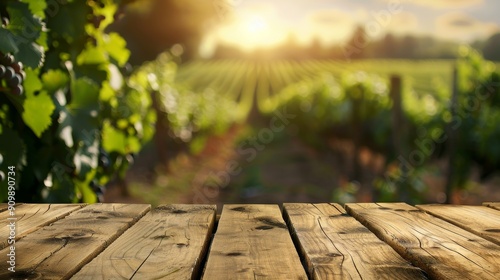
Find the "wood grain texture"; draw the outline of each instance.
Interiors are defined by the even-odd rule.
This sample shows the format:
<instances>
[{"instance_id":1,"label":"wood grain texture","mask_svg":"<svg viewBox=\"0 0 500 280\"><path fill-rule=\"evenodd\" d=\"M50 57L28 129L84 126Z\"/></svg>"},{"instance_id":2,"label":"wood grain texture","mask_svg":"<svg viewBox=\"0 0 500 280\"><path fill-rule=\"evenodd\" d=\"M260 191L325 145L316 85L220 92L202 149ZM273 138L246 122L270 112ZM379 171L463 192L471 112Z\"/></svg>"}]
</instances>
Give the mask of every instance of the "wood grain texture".
<instances>
[{"instance_id":1,"label":"wood grain texture","mask_svg":"<svg viewBox=\"0 0 500 280\"><path fill-rule=\"evenodd\" d=\"M6 211L8 208L8 204L6 203L0 203L0 212Z\"/></svg>"},{"instance_id":2,"label":"wood grain texture","mask_svg":"<svg viewBox=\"0 0 500 280\"><path fill-rule=\"evenodd\" d=\"M0 213L0 236L8 236L10 230L7 226L11 220L7 219L11 218L16 218L12 221L16 223L16 241L30 233L44 226L63 218L72 212L86 206L83 204L25 204L16 206L15 216L11 217L9 211L7 211ZM1 240L0 249L4 248L8 245L6 240Z\"/></svg>"},{"instance_id":3,"label":"wood grain texture","mask_svg":"<svg viewBox=\"0 0 500 280\"><path fill-rule=\"evenodd\" d=\"M203 278L207 280L238 279L308 279L293 243L286 225L282 217L281 211L277 205L224 205L218 227L209 254Z\"/></svg>"},{"instance_id":4,"label":"wood grain texture","mask_svg":"<svg viewBox=\"0 0 500 280\"><path fill-rule=\"evenodd\" d=\"M67 279L97 255L135 222L149 211L150 205L101 204L93 204L72 213L63 219L59 220L28 235L15 243L16 251L16 273L12 274L7 270L8 262L0 262L0 280L9 277L13 279ZM8 248L4 248L0 254L6 256Z\"/></svg>"},{"instance_id":5,"label":"wood grain texture","mask_svg":"<svg viewBox=\"0 0 500 280\"><path fill-rule=\"evenodd\" d=\"M497 210L500 210L500 202L486 202L482 204L484 205Z\"/></svg>"},{"instance_id":6,"label":"wood grain texture","mask_svg":"<svg viewBox=\"0 0 500 280\"><path fill-rule=\"evenodd\" d=\"M481 238L476 235L406 204L398 203L391 204L387 203L367 203L365 204L347 204L346 208L349 213L365 225L381 239L393 247L403 257L424 270L434 279L497 279L500 272L500 246Z\"/></svg>"},{"instance_id":7,"label":"wood grain texture","mask_svg":"<svg viewBox=\"0 0 500 280\"><path fill-rule=\"evenodd\" d=\"M289 219L293 237L295 235L311 279L427 279L421 270L411 265L388 245L377 238L374 234L352 217L348 216L343 208L337 204L284 204L285 217Z\"/></svg>"},{"instance_id":8,"label":"wood grain texture","mask_svg":"<svg viewBox=\"0 0 500 280\"><path fill-rule=\"evenodd\" d=\"M195 279L200 277L200 263L208 250L208 245L214 226L216 210L215 206L201 205L171 205L167 206L160 206L149 213L128 230L93 260L82 268L72 279L172 279Z\"/></svg>"},{"instance_id":9,"label":"wood grain texture","mask_svg":"<svg viewBox=\"0 0 500 280\"><path fill-rule=\"evenodd\" d=\"M442 219L484 238L500 246L500 211L483 206L446 205L417 205L416 207L425 211L430 214Z\"/></svg>"}]
</instances>

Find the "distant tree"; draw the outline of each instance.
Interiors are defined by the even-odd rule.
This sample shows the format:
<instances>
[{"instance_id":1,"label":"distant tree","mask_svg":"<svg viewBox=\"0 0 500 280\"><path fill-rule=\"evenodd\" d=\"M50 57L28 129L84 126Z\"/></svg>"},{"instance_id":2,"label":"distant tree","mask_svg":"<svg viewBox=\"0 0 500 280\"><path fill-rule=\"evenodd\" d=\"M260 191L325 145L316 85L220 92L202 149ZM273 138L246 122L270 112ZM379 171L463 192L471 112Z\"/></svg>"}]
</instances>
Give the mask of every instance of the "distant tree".
<instances>
[{"instance_id":1,"label":"distant tree","mask_svg":"<svg viewBox=\"0 0 500 280\"><path fill-rule=\"evenodd\" d=\"M485 58L489 60L500 61L500 33L498 33L492 36L487 40L483 49L483 54Z\"/></svg>"},{"instance_id":2,"label":"distant tree","mask_svg":"<svg viewBox=\"0 0 500 280\"><path fill-rule=\"evenodd\" d=\"M382 39L382 40L380 44L379 45L379 53L380 57L387 58L394 58L398 56L397 54L398 50L398 42L396 38L393 34L389 33Z\"/></svg>"},{"instance_id":3,"label":"distant tree","mask_svg":"<svg viewBox=\"0 0 500 280\"><path fill-rule=\"evenodd\" d=\"M365 58L366 50L366 49L368 42L366 37L366 33L364 27L360 25L358 25L355 30L351 38L346 46L344 46L344 55L346 59L360 59Z\"/></svg>"},{"instance_id":4,"label":"distant tree","mask_svg":"<svg viewBox=\"0 0 500 280\"><path fill-rule=\"evenodd\" d=\"M399 53L401 58L404 58L413 59L417 58L418 54L417 55L419 45L418 42L417 38L411 35L406 35L402 40L399 49Z\"/></svg>"},{"instance_id":5,"label":"distant tree","mask_svg":"<svg viewBox=\"0 0 500 280\"><path fill-rule=\"evenodd\" d=\"M203 34L208 26L219 18L224 17L223 6L224 0L212 0L208 1L190 0L126 0L122 2L121 13L110 29L119 33L126 39L129 49L132 51L131 62L137 64L147 60L152 60L160 53L176 44L181 44L184 48L184 58L191 58L196 56L199 44Z\"/></svg>"},{"instance_id":6,"label":"distant tree","mask_svg":"<svg viewBox=\"0 0 500 280\"><path fill-rule=\"evenodd\" d=\"M319 59L324 57L323 56L324 50L320 40L318 37L315 37L312 41L307 51L308 53L308 55L307 56L311 58L315 58Z\"/></svg>"}]
</instances>

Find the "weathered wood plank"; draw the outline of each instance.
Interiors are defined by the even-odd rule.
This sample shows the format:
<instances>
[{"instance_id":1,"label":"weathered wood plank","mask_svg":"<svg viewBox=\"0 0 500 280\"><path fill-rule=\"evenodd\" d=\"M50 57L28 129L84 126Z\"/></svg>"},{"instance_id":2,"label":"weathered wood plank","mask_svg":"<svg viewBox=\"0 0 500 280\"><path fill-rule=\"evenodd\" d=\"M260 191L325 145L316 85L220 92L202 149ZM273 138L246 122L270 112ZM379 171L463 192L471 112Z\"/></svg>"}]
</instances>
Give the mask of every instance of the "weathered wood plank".
<instances>
[{"instance_id":1,"label":"weathered wood plank","mask_svg":"<svg viewBox=\"0 0 500 280\"><path fill-rule=\"evenodd\" d=\"M6 211L8 208L8 204L6 203L0 203L0 212Z\"/></svg>"},{"instance_id":2,"label":"weathered wood plank","mask_svg":"<svg viewBox=\"0 0 500 280\"><path fill-rule=\"evenodd\" d=\"M352 217L348 216L343 208L337 204L284 204L285 216L289 219L292 233L296 235L300 249L311 279L427 279L421 270L411 265L398 254L388 245L380 240L371 232Z\"/></svg>"},{"instance_id":3,"label":"weathered wood plank","mask_svg":"<svg viewBox=\"0 0 500 280\"><path fill-rule=\"evenodd\" d=\"M84 204L24 204L22 205L16 205L15 216L10 216L9 210L1 213L0 214L0 219L1 223L0 230L0 236L8 236L10 229L7 225L12 221L16 223L16 241L30 233L44 226L61 219L72 212L85 206ZM0 250L8 246L7 240L2 240L0 244ZM7 220L13 218L16 220Z\"/></svg>"},{"instance_id":4,"label":"weathered wood plank","mask_svg":"<svg viewBox=\"0 0 500 280\"><path fill-rule=\"evenodd\" d=\"M12 274L7 270L9 265L7 262L0 262L0 280L9 277L13 279L67 279L98 254L134 223L149 211L150 205L101 204L93 204L72 213L63 219L59 220L28 235L15 243L16 253L16 272ZM0 251L0 256L8 253L9 247Z\"/></svg>"},{"instance_id":5,"label":"weathered wood plank","mask_svg":"<svg viewBox=\"0 0 500 280\"><path fill-rule=\"evenodd\" d=\"M278 205L224 205L221 217L209 254L203 278L208 280L237 279L308 279L301 263Z\"/></svg>"},{"instance_id":6,"label":"weathered wood plank","mask_svg":"<svg viewBox=\"0 0 500 280\"><path fill-rule=\"evenodd\" d=\"M500 210L500 202L486 202L482 204L484 205L497 210Z\"/></svg>"},{"instance_id":7,"label":"weathered wood plank","mask_svg":"<svg viewBox=\"0 0 500 280\"><path fill-rule=\"evenodd\" d=\"M416 207L425 211L430 214L442 219L484 238L500 246L500 211L490 208L482 206L449 205L417 205Z\"/></svg>"},{"instance_id":8,"label":"weathered wood plank","mask_svg":"<svg viewBox=\"0 0 500 280\"><path fill-rule=\"evenodd\" d=\"M151 211L121 236L93 260L82 268L72 279L194 279L199 278L201 273L200 263L207 251L215 220L216 206L200 205L171 205L169 206L161 206Z\"/></svg>"},{"instance_id":9,"label":"weathered wood plank","mask_svg":"<svg viewBox=\"0 0 500 280\"><path fill-rule=\"evenodd\" d=\"M360 221L379 237L390 245L402 256L424 270L434 279L497 279L500 272L500 246L481 238L476 235L406 204L402 203L386 204L365 203L367 204L346 204L346 210Z\"/></svg>"}]
</instances>

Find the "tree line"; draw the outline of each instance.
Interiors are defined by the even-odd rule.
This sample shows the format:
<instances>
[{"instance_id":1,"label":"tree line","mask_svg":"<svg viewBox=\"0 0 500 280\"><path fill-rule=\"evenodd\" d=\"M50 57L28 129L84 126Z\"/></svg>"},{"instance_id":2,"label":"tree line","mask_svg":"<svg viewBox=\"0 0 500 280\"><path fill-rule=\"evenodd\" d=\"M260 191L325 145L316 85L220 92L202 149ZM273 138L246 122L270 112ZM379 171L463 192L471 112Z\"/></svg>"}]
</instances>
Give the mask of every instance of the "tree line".
<instances>
[{"instance_id":1,"label":"tree line","mask_svg":"<svg viewBox=\"0 0 500 280\"><path fill-rule=\"evenodd\" d=\"M273 48L263 48L257 49L250 53L245 52L234 46L228 45L219 45L216 50L213 56L214 59L234 58L244 58L246 57L267 59L271 58L292 59L343 59L347 60L356 59L452 59L457 58L457 51L460 43L441 39L430 36L404 35L397 35L389 33L379 39L374 40L369 37L362 26L358 26L354 31L352 35L346 42L330 46L324 46L318 38L313 39L309 45L301 45L293 35L289 35L288 39L280 45ZM483 53L486 60L500 61L500 54L497 49L500 49L500 32L485 40L480 40L470 43L472 47Z\"/></svg>"}]
</instances>

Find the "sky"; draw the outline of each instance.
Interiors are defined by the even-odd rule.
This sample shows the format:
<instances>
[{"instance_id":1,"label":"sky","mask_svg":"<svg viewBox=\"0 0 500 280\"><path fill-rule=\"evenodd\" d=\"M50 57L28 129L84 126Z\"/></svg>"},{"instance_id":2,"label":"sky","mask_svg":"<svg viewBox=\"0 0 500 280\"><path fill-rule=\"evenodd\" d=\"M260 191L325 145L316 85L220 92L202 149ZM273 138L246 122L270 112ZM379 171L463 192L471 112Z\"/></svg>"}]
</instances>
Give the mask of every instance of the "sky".
<instances>
[{"instance_id":1,"label":"sky","mask_svg":"<svg viewBox=\"0 0 500 280\"><path fill-rule=\"evenodd\" d=\"M309 44L312 40L317 39L325 46L342 42L349 38L357 25L362 25L365 29L369 39L378 39L389 32L396 34L432 35L439 38L466 43L479 39L485 39L500 31L500 1L496 0L226 0L231 13L221 13L221 22L206 35L201 51L208 53L219 43L227 44L239 47L244 50L251 51L257 48L271 47L279 44L292 37L301 44Z\"/></svg>"}]
</instances>

